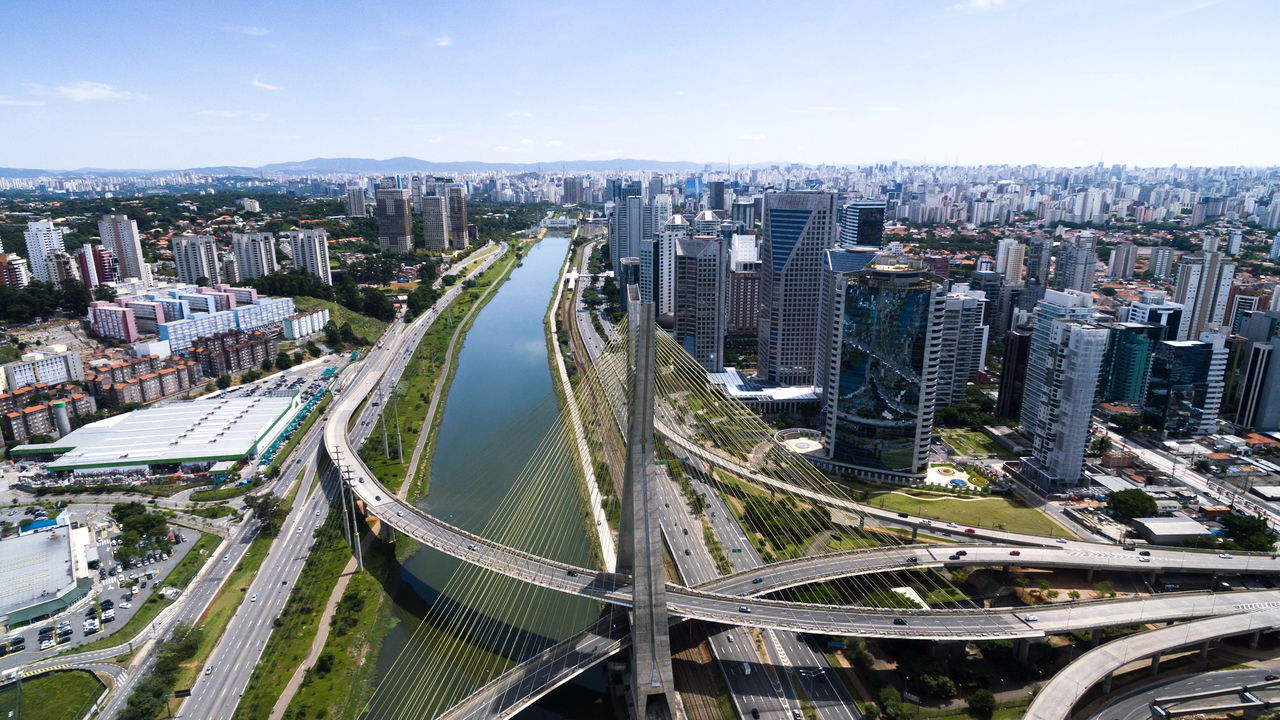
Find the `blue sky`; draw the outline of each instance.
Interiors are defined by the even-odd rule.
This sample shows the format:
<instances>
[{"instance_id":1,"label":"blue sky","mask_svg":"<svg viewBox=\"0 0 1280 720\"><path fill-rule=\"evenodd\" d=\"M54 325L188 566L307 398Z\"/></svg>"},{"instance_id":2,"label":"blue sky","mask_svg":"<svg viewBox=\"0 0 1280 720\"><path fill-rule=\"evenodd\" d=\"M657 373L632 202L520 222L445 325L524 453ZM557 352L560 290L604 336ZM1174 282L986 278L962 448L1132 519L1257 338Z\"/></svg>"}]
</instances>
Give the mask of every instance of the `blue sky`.
<instances>
[{"instance_id":1,"label":"blue sky","mask_svg":"<svg viewBox=\"0 0 1280 720\"><path fill-rule=\"evenodd\" d=\"M263 2L112 2L24 3L0 29L0 166L152 168L229 164L253 165L321 156L387 157L406 154L432 160L542 161L623 157L743 163L767 161L862 163L897 159L941 163L1280 164L1279 3L1273 0L903 0L728 2Z\"/></svg>"}]
</instances>

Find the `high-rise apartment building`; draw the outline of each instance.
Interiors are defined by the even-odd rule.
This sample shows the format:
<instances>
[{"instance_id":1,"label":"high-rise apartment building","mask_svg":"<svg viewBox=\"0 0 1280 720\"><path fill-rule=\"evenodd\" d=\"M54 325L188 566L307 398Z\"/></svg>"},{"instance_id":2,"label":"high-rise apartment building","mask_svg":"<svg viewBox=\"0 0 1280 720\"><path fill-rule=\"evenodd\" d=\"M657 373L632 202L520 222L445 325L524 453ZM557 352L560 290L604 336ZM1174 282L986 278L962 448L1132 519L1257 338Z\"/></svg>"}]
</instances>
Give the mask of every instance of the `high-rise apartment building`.
<instances>
[{"instance_id":1,"label":"high-rise apartment building","mask_svg":"<svg viewBox=\"0 0 1280 720\"><path fill-rule=\"evenodd\" d=\"M1220 326L1224 323L1236 265L1219 252L1206 251L1198 254L1183 257L1178 264L1174 300L1184 306L1177 339L1184 340L1194 337L1213 326Z\"/></svg>"},{"instance_id":2,"label":"high-rise apartment building","mask_svg":"<svg viewBox=\"0 0 1280 720\"><path fill-rule=\"evenodd\" d=\"M1107 344L1108 330L1093 323L1094 311L1089 293L1070 289L1065 291L1048 290L1032 314L1032 333L1021 413L1021 424L1031 443L1031 457L1023 458L1022 471L1026 480L1046 491L1078 484L1081 479L1096 391Z\"/></svg>"},{"instance_id":3,"label":"high-rise apartment building","mask_svg":"<svg viewBox=\"0 0 1280 720\"><path fill-rule=\"evenodd\" d=\"M1169 277L1172 272L1174 252L1173 248L1166 246L1159 246L1151 248L1148 264L1148 271L1155 279L1163 279Z\"/></svg>"},{"instance_id":4,"label":"high-rise apartment building","mask_svg":"<svg viewBox=\"0 0 1280 720\"><path fill-rule=\"evenodd\" d=\"M775 385L807 385L814 382L819 292L822 273L823 251L835 247L838 239L836 194L823 192L785 192L765 194L764 199L761 252L762 273L760 287L761 312L758 333L758 375L764 382Z\"/></svg>"},{"instance_id":5,"label":"high-rise apartment building","mask_svg":"<svg viewBox=\"0 0 1280 720\"><path fill-rule=\"evenodd\" d=\"M710 181L706 183L707 195L707 204L705 209L715 211L723 211L728 209L726 195L726 185L724 181Z\"/></svg>"},{"instance_id":6,"label":"high-rise apartment building","mask_svg":"<svg viewBox=\"0 0 1280 720\"><path fill-rule=\"evenodd\" d=\"M968 384L984 366L989 330L984 318L984 307L988 302L984 292L972 290L965 284L955 284L945 296L943 306L943 316L937 387L937 403L939 407L946 407L963 402L966 397Z\"/></svg>"},{"instance_id":7,"label":"high-rise apartment building","mask_svg":"<svg viewBox=\"0 0 1280 720\"><path fill-rule=\"evenodd\" d=\"M726 309L725 304L726 285L725 276L727 268L725 243L716 236L696 236L676 241L674 254L675 338L708 372L719 372L723 370Z\"/></svg>"},{"instance_id":8,"label":"high-rise apartment building","mask_svg":"<svg viewBox=\"0 0 1280 720\"><path fill-rule=\"evenodd\" d=\"M449 232L448 242L451 249L458 250L464 249L469 245L467 201L465 187L455 185L448 188L447 193L448 226Z\"/></svg>"},{"instance_id":9,"label":"high-rise apartment building","mask_svg":"<svg viewBox=\"0 0 1280 720\"><path fill-rule=\"evenodd\" d=\"M380 250L406 254L413 251L412 217L410 212L409 191L400 187L378 187L376 194L375 216L377 221L379 235L378 240Z\"/></svg>"},{"instance_id":10,"label":"high-rise apartment building","mask_svg":"<svg viewBox=\"0 0 1280 720\"><path fill-rule=\"evenodd\" d=\"M1160 325L1137 322L1117 322L1109 327L1108 343L1099 385L1098 400L1116 403L1141 404L1145 398L1153 353L1157 345L1170 337L1168 328Z\"/></svg>"},{"instance_id":11,"label":"high-rise apartment building","mask_svg":"<svg viewBox=\"0 0 1280 720\"><path fill-rule=\"evenodd\" d=\"M64 238L64 229L47 220L29 221L24 236L27 248L29 267L33 279L42 282L55 282L51 271L51 262L57 254L65 251Z\"/></svg>"},{"instance_id":12,"label":"high-rise apartment building","mask_svg":"<svg viewBox=\"0 0 1280 720\"><path fill-rule=\"evenodd\" d=\"M7 254L0 252L0 285L16 289L25 288L31 280L28 264L26 260L15 254Z\"/></svg>"},{"instance_id":13,"label":"high-rise apartment building","mask_svg":"<svg viewBox=\"0 0 1280 720\"><path fill-rule=\"evenodd\" d=\"M119 262L114 253L99 246L85 244L75 253L75 257L81 279L87 289L92 290L100 284L109 282L114 283L120 280Z\"/></svg>"},{"instance_id":14,"label":"high-rise apartment building","mask_svg":"<svg viewBox=\"0 0 1280 720\"><path fill-rule=\"evenodd\" d=\"M621 257L640 257L641 242L653 238L655 233L662 229L671 217L670 196L661 195L648 202L641 194L630 194L623 196L615 206L609 220L609 248L610 260L616 266ZM633 192L624 188L621 192ZM687 229L689 225L685 224L681 229Z\"/></svg>"},{"instance_id":15,"label":"high-rise apartment building","mask_svg":"<svg viewBox=\"0 0 1280 720\"><path fill-rule=\"evenodd\" d=\"M996 271L1003 276L1005 285L1022 285L1022 278L1026 246L1015 241L1006 247L1002 247L1008 240L1001 240L1000 255L997 259Z\"/></svg>"},{"instance_id":16,"label":"high-rise apartment building","mask_svg":"<svg viewBox=\"0 0 1280 720\"><path fill-rule=\"evenodd\" d=\"M1154 353L1143 412L1143 423L1161 433L1162 437L1183 438L1208 435L1217 431L1217 419L1225 388L1224 380L1228 354L1225 344L1226 334L1219 333L1202 333L1199 340L1165 341L1158 344Z\"/></svg>"},{"instance_id":17,"label":"high-rise apartment building","mask_svg":"<svg viewBox=\"0 0 1280 720\"><path fill-rule=\"evenodd\" d=\"M449 218L447 208L447 198L442 196L428 196L421 199L424 239L424 247L428 250L444 251L449 248Z\"/></svg>"},{"instance_id":18,"label":"high-rise apartment building","mask_svg":"<svg viewBox=\"0 0 1280 720\"><path fill-rule=\"evenodd\" d=\"M366 217L366 200L364 188L357 186L348 186L346 193L347 216L352 217Z\"/></svg>"},{"instance_id":19,"label":"high-rise apartment building","mask_svg":"<svg viewBox=\"0 0 1280 720\"><path fill-rule=\"evenodd\" d=\"M1053 285L1058 290L1072 289L1087 293L1092 292L1097 261L1096 238L1092 232L1078 232L1075 236L1062 242L1058 249L1058 264L1054 272Z\"/></svg>"},{"instance_id":20,"label":"high-rise apartment building","mask_svg":"<svg viewBox=\"0 0 1280 720\"><path fill-rule=\"evenodd\" d=\"M124 214L106 214L99 221L98 226L104 249L114 254L119 264L119 279L137 278L147 286L154 285L150 269L143 254L137 223Z\"/></svg>"},{"instance_id":21,"label":"high-rise apartment building","mask_svg":"<svg viewBox=\"0 0 1280 720\"><path fill-rule=\"evenodd\" d=\"M215 284L223 281L220 265L217 244L211 235L178 235L171 239L170 246L175 263L178 280L183 283L198 284L200 279L204 278L207 284Z\"/></svg>"},{"instance_id":22,"label":"high-rise apartment building","mask_svg":"<svg viewBox=\"0 0 1280 720\"><path fill-rule=\"evenodd\" d=\"M322 228L298 230L293 240L293 264L294 268L318 277L326 284L332 284L331 271L329 263L328 242L327 231Z\"/></svg>"},{"instance_id":23,"label":"high-rise apartment building","mask_svg":"<svg viewBox=\"0 0 1280 720\"><path fill-rule=\"evenodd\" d=\"M278 270L275 239L271 233L256 232L232 234L232 251L235 255L241 280L246 280L273 274Z\"/></svg>"},{"instance_id":24,"label":"high-rise apartment building","mask_svg":"<svg viewBox=\"0 0 1280 720\"><path fill-rule=\"evenodd\" d=\"M1030 285L1034 280L1041 286L1047 287L1051 279L1050 273L1053 254L1053 239L1043 236L1036 236L1031 238L1028 248L1026 281Z\"/></svg>"},{"instance_id":25,"label":"high-rise apartment building","mask_svg":"<svg viewBox=\"0 0 1280 720\"><path fill-rule=\"evenodd\" d=\"M882 246L885 220L886 202L882 200L861 199L849 202L840 207L838 220L839 226L839 246L849 248L859 246Z\"/></svg>"},{"instance_id":26,"label":"high-rise apartment building","mask_svg":"<svg viewBox=\"0 0 1280 720\"><path fill-rule=\"evenodd\" d=\"M997 399L996 412L997 417L1014 420L1020 417L1022 401L1025 390L1026 370L1031 334L1027 329L1015 327L1005 335L1005 350L1002 359L1000 380Z\"/></svg>"},{"instance_id":27,"label":"high-rise apartment building","mask_svg":"<svg viewBox=\"0 0 1280 720\"><path fill-rule=\"evenodd\" d=\"M1137 257L1137 248L1133 243L1125 241L1118 243L1113 247L1111 256L1108 262L1108 276L1112 279L1132 279Z\"/></svg>"},{"instance_id":28,"label":"high-rise apartment building","mask_svg":"<svg viewBox=\"0 0 1280 720\"><path fill-rule=\"evenodd\" d=\"M864 478L885 482L916 482L927 469L938 385L938 367L942 352L945 295L923 262L894 254L879 254L869 261L854 251L839 249L824 252L824 270L821 285L821 365L816 377L823 400L828 458ZM767 203L766 223L776 225L778 217L771 222ZM825 208L815 207L813 213L828 212Z\"/></svg>"},{"instance_id":29,"label":"high-rise apartment building","mask_svg":"<svg viewBox=\"0 0 1280 720\"><path fill-rule=\"evenodd\" d=\"M758 239L755 235L734 235L731 240L728 263L726 302L727 309L726 332L732 334L754 334L758 326L760 310L759 292L761 273Z\"/></svg>"}]
</instances>

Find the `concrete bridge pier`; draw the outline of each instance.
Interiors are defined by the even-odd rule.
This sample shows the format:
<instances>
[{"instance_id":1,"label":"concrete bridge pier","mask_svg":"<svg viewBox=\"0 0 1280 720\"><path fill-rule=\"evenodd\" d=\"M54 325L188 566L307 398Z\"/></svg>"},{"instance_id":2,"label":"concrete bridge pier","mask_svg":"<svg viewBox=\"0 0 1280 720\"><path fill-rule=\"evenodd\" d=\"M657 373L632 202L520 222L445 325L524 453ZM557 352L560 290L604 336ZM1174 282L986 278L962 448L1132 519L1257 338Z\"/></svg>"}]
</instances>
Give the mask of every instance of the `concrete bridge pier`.
<instances>
[{"instance_id":1,"label":"concrete bridge pier","mask_svg":"<svg viewBox=\"0 0 1280 720\"><path fill-rule=\"evenodd\" d=\"M1096 647L1101 644L1102 640L1102 631L1100 628L1096 628L1092 631L1091 642L1092 647Z\"/></svg>"},{"instance_id":2,"label":"concrete bridge pier","mask_svg":"<svg viewBox=\"0 0 1280 720\"><path fill-rule=\"evenodd\" d=\"M1257 630L1250 635L1249 642L1249 649L1257 649L1259 644L1262 632L1261 630Z\"/></svg>"},{"instance_id":3,"label":"concrete bridge pier","mask_svg":"<svg viewBox=\"0 0 1280 720\"><path fill-rule=\"evenodd\" d=\"M1087 570L1086 578L1086 582L1092 583L1094 580L1095 569L1091 567Z\"/></svg>"},{"instance_id":4,"label":"concrete bridge pier","mask_svg":"<svg viewBox=\"0 0 1280 720\"><path fill-rule=\"evenodd\" d=\"M1198 655L1198 659L1202 661L1207 660L1210 649L1211 640L1205 640L1202 644Z\"/></svg>"},{"instance_id":5,"label":"concrete bridge pier","mask_svg":"<svg viewBox=\"0 0 1280 720\"><path fill-rule=\"evenodd\" d=\"M1108 673L1103 680L1103 693L1108 694L1112 691L1112 687L1114 678L1114 673Z\"/></svg>"},{"instance_id":6,"label":"concrete bridge pier","mask_svg":"<svg viewBox=\"0 0 1280 720\"><path fill-rule=\"evenodd\" d=\"M1015 641L1014 652L1015 650L1015 658L1019 661L1024 662L1028 659L1031 642L1028 638L1020 638Z\"/></svg>"},{"instance_id":7,"label":"concrete bridge pier","mask_svg":"<svg viewBox=\"0 0 1280 720\"><path fill-rule=\"evenodd\" d=\"M395 542L395 531L389 523L385 522L381 522L379 528L379 537L382 542L390 544Z\"/></svg>"},{"instance_id":8,"label":"concrete bridge pier","mask_svg":"<svg viewBox=\"0 0 1280 720\"><path fill-rule=\"evenodd\" d=\"M919 529L918 526L912 526L911 540L913 543L917 541Z\"/></svg>"},{"instance_id":9,"label":"concrete bridge pier","mask_svg":"<svg viewBox=\"0 0 1280 720\"><path fill-rule=\"evenodd\" d=\"M1151 666L1151 674L1154 675L1158 674L1160 666L1161 656L1160 654L1157 654L1152 657Z\"/></svg>"}]
</instances>

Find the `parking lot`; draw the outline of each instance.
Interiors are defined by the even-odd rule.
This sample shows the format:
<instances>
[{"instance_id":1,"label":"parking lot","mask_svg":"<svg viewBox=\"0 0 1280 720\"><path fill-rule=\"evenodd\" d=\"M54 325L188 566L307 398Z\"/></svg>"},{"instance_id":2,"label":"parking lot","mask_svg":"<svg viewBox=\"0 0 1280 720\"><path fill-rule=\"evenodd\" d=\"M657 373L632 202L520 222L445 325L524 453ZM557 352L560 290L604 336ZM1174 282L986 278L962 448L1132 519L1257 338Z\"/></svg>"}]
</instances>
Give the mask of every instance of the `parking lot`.
<instances>
[{"instance_id":1,"label":"parking lot","mask_svg":"<svg viewBox=\"0 0 1280 720\"><path fill-rule=\"evenodd\" d=\"M98 545L101 573L95 579L95 587L90 596L61 615L7 631L0 656L0 669L6 669L46 658L109 635L127 623L133 616L164 584L164 580L177 564L190 550L199 533L177 528L177 533L184 536L184 542L175 542L167 559L159 558L149 563L144 561L129 567L117 566L110 544ZM98 618L98 630L86 625L87 613L103 601L110 604L111 614L104 613L105 605L91 616ZM43 649L40 638L42 634L52 637L53 642ZM11 642L22 637L23 643Z\"/></svg>"}]
</instances>

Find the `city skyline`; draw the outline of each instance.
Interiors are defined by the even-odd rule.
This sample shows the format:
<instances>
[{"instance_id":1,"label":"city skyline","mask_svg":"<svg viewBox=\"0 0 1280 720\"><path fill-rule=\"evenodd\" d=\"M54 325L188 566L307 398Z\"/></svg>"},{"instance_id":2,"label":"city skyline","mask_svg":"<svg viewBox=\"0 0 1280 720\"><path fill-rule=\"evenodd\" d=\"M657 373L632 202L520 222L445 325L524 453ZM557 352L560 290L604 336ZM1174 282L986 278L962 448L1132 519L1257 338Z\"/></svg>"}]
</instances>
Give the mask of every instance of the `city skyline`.
<instances>
[{"instance_id":1,"label":"city skyline","mask_svg":"<svg viewBox=\"0 0 1280 720\"><path fill-rule=\"evenodd\" d=\"M742 165L765 162L860 164L898 160L942 164L1280 165L1280 144L1268 130L1278 108L1248 69L1275 67L1277 51L1265 33L1277 21L1277 5L1246 0L1188 0L1176 3L1042 3L1014 0L941 0L907 7L881 1L842 5L745 3L699 8L659 4L644 13L573 3L550 6L492 5L361 6L361 12L299 5L106 10L90 6L28 9L22 27L46 30L0 33L12 57L42 57L0 82L0 122L25 141L0 157L1 166L45 168L169 168L262 164L314 157L423 157L434 161L547 162L633 157ZM124 39L130 52L104 47Z\"/></svg>"}]
</instances>

